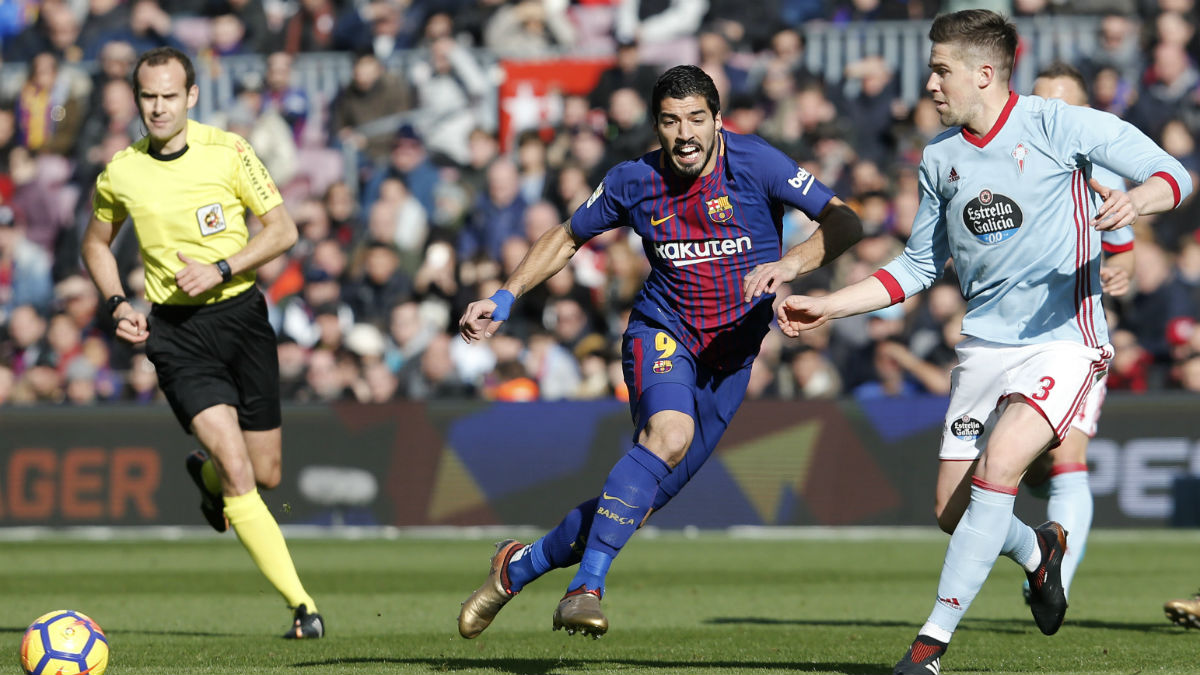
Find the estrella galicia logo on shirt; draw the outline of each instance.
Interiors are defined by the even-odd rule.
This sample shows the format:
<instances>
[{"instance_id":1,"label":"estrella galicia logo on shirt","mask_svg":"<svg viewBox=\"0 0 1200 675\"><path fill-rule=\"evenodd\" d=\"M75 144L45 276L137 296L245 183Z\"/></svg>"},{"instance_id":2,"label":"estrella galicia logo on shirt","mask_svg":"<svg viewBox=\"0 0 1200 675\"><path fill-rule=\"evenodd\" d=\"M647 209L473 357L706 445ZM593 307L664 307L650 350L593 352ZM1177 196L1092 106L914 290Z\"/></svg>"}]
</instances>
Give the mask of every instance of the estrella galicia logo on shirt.
<instances>
[{"instance_id":1,"label":"estrella galicia logo on shirt","mask_svg":"<svg viewBox=\"0 0 1200 675\"><path fill-rule=\"evenodd\" d=\"M221 204L216 203L202 207L196 211L196 215L202 236L210 235L226 230L226 223Z\"/></svg>"},{"instance_id":2,"label":"estrella galicia logo on shirt","mask_svg":"<svg viewBox=\"0 0 1200 675\"><path fill-rule=\"evenodd\" d=\"M733 215L733 211L729 197L726 195L722 195L713 199L706 200L706 205L709 218L714 222L725 222L731 219Z\"/></svg>"},{"instance_id":3,"label":"estrella galicia logo on shirt","mask_svg":"<svg viewBox=\"0 0 1200 675\"><path fill-rule=\"evenodd\" d=\"M993 244L1001 242L1011 237L1023 223L1023 214L1016 202L1007 196L984 189L963 208L962 216L966 227L984 244Z\"/></svg>"},{"instance_id":4,"label":"estrella galicia logo on shirt","mask_svg":"<svg viewBox=\"0 0 1200 675\"><path fill-rule=\"evenodd\" d=\"M725 258L752 250L752 240L748 235L735 238L713 239L694 241L677 241L657 242L653 243L653 250L659 258L670 261L676 268Z\"/></svg>"},{"instance_id":5,"label":"estrella galicia logo on shirt","mask_svg":"<svg viewBox=\"0 0 1200 675\"><path fill-rule=\"evenodd\" d=\"M951 433L957 438L964 441L972 441L976 440L983 434L984 428L981 422L964 414L963 416L955 420L951 424Z\"/></svg>"}]
</instances>

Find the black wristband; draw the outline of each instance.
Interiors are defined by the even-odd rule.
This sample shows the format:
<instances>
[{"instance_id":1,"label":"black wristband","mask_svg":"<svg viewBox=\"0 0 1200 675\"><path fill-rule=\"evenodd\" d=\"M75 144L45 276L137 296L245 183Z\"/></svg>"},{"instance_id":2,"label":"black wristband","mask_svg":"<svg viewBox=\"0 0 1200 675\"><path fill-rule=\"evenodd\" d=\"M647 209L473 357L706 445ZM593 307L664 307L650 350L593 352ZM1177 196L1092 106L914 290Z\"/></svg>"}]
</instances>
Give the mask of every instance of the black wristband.
<instances>
[{"instance_id":1,"label":"black wristband","mask_svg":"<svg viewBox=\"0 0 1200 675\"><path fill-rule=\"evenodd\" d=\"M107 299L106 304L107 309L110 316L116 311L120 304L127 302L127 297L120 295L113 295Z\"/></svg>"},{"instance_id":2,"label":"black wristband","mask_svg":"<svg viewBox=\"0 0 1200 675\"><path fill-rule=\"evenodd\" d=\"M221 275L223 282L229 282L233 276L232 272L227 260L221 259L214 263Z\"/></svg>"}]
</instances>

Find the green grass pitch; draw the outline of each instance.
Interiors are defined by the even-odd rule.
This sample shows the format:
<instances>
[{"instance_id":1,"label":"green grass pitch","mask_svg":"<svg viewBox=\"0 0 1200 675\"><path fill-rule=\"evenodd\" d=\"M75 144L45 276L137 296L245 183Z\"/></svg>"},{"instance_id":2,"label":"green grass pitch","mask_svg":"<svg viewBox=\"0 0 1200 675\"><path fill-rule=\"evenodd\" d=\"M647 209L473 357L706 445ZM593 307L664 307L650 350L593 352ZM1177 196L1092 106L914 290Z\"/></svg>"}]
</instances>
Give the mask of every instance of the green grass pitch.
<instances>
[{"instance_id":1,"label":"green grass pitch","mask_svg":"<svg viewBox=\"0 0 1200 675\"><path fill-rule=\"evenodd\" d=\"M291 546L301 575L327 620L329 632L325 640L297 642L280 640L290 615L233 536L166 541L65 539L0 542L0 623L11 671L17 671L18 644L25 625L46 611L67 607L88 613L106 629L112 648L109 674L306 673L617 673L646 674L889 673L931 608L947 538L936 533L837 531L776 540L722 534L637 536L614 566L604 605L612 626L608 635L597 641L550 630L552 613L570 575L560 570L525 589L478 640L460 639L454 623L461 600L484 578L493 539L293 539ZM1001 558L960 629L942 665L944 673L1200 673L1200 632L1173 627L1162 618L1161 603L1200 586L1200 535L1193 531L1101 532L1093 536L1062 631L1050 638L1040 635L1020 597L1021 571L1010 561Z\"/></svg>"}]
</instances>

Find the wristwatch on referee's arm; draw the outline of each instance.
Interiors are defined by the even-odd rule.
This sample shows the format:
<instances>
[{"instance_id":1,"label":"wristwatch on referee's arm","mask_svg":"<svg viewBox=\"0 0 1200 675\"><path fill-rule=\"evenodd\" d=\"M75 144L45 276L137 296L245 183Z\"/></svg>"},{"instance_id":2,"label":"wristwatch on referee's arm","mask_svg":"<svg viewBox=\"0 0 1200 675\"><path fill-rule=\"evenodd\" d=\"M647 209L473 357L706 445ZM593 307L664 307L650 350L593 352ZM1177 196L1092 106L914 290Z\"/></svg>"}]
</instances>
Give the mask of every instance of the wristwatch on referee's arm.
<instances>
[{"instance_id":1,"label":"wristwatch on referee's arm","mask_svg":"<svg viewBox=\"0 0 1200 675\"><path fill-rule=\"evenodd\" d=\"M110 316L114 315L118 307L127 301L126 297L122 295L113 295L107 299L106 306Z\"/></svg>"},{"instance_id":2,"label":"wristwatch on referee's arm","mask_svg":"<svg viewBox=\"0 0 1200 675\"><path fill-rule=\"evenodd\" d=\"M233 275L229 264L226 259L219 259L214 264L220 273L221 274L223 283L227 283L232 279Z\"/></svg>"}]
</instances>

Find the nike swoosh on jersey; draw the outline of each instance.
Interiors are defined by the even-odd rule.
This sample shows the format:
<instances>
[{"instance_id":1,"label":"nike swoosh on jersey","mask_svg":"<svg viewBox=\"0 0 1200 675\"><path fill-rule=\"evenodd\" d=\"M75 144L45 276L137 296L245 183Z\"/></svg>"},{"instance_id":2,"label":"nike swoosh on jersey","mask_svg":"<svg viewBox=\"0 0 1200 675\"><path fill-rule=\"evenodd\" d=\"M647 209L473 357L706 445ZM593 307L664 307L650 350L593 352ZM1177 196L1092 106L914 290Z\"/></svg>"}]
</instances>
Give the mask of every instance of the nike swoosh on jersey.
<instances>
[{"instance_id":1,"label":"nike swoosh on jersey","mask_svg":"<svg viewBox=\"0 0 1200 675\"><path fill-rule=\"evenodd\" d=\"M606 500L615 500L629 508L634 509L640 508L639 507L632 505L617 497L607 495L607 493L602 491L602 498Z\"/></svg>"},{"instance_id":2,"label":"nike swoosh on jersey","mask_svg":"<svg viewBox=\"0 0 1200 675\"><path fill-rule=\"evenodd\" d=\"M657 226L675 217L675 214L671 214L660 219L658 219L651 217L650 221L652 226Z\"/></svg>"}]
</instances>

